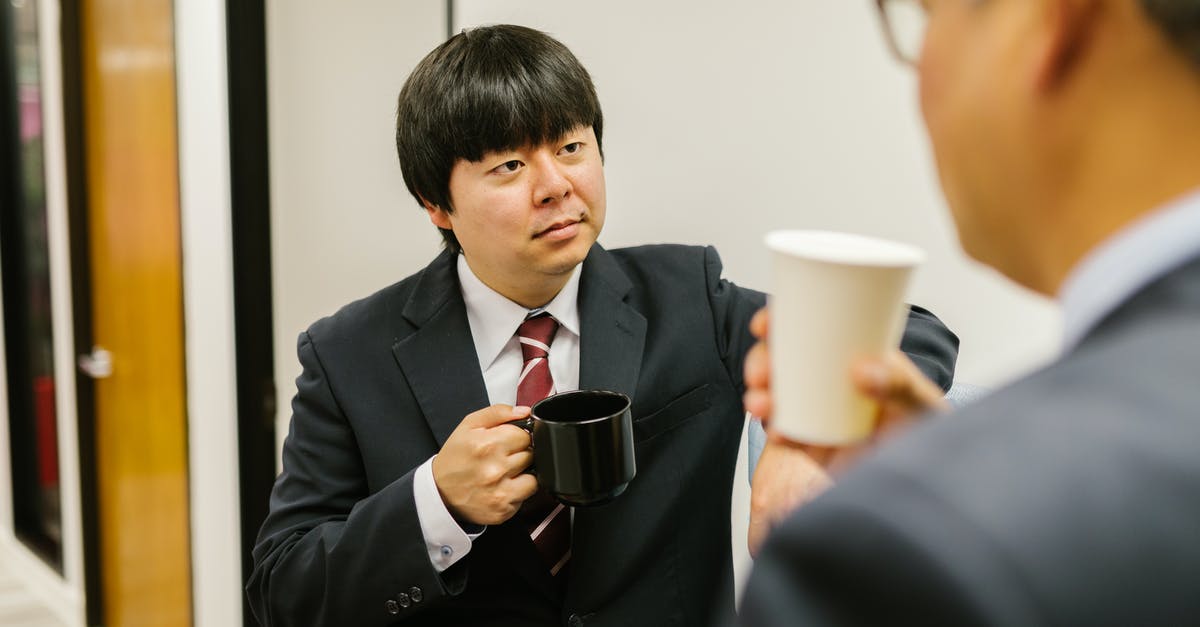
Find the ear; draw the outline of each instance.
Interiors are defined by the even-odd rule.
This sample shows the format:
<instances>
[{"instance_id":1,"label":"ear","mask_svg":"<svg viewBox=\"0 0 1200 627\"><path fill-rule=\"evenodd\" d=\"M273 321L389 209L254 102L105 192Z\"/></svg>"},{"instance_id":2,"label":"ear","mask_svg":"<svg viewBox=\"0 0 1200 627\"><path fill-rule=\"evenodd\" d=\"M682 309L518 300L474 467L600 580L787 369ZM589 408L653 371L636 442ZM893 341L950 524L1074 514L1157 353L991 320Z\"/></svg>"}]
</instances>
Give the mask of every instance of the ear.
<instances>
[{"instance_id":1,"label":"ear","mask_svg":"<svg viewBox=\"0 0 1200 627\"><path fill-rule=\"evenodd\" d=\"M1055 90L1067 81L1090 44L1100 6L1096 0L1044 0L1041 18L1041 34L1035 71L1035 86L1040 91L1046 92Z\"/></svg>"},{"instance_id":2,"label":"ear","mask_svg":"<svg viewBox=\"0 0 1200 627\"><path fill-rule=\"evenodd\" d=\"M429 215L431 223L439 228L449 230L454 230L447 211L421 197L421 203Z\"/></svg>"}]
</instances>

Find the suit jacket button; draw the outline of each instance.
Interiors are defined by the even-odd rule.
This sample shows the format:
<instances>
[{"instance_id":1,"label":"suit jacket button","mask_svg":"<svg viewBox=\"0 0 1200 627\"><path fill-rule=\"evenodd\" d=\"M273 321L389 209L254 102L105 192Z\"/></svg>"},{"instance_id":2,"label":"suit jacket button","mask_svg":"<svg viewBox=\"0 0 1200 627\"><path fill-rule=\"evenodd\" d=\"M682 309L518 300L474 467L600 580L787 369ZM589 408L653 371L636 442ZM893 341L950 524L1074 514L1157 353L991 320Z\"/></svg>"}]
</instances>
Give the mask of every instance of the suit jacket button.
<instances>
[{"instance_id":1,"label":"suit jacket button","mask_svg":"<svg viewBox=\"0 0 1200 627\"><path fill-rule=\"evenodd\" d=\"M400 607L405 608L409 608L412 603L412 599L408 594L404 593L397 594L397 601Z\"/></svg>"},{"instance_id":2,"label":"suit jacket button","mask_svg":"<svg viewBox=\"0 0 1200 627\"><path fill-rule=\"evenodd\" d=\"M413 586L408 592L408 595L411 599L413 603L418 603L422 602L423 598L423 594L422 590L418 587Z\"/></svg>"},{"instance_id":3,"label":"suit jacket button","mask_svg":"<svg viewBox=\"0 0 1200 627\"><path fill-rule=\"evenodd\" d=\"M393 599L389 599L385 604L385 607L388 613L394 615L398 614L400 612L400 608L397 602Z\"/></svg>"},{"instance_id":4,"label":"suit jacket button","mask_svg":"<svg viewBox=\"0 0 1200 627\"><path fill-rule=\"evenodd\" d=\"M582 618L576 614L571 614L568 619L568 627L583 627L584 623Z\"/></svg>"}]
</instances>

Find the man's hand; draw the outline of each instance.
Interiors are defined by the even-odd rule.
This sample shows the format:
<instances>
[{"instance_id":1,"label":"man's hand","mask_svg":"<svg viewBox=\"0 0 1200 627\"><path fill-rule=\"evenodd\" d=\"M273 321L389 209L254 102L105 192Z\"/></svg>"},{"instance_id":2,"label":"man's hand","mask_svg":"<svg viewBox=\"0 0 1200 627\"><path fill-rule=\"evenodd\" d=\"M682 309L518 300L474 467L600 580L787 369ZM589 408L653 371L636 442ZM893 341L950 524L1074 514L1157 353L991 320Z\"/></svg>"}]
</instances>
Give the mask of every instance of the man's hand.
<instances>
[{"instance_id":1,"label":"man's hand","mask_svg":"<svg viewBox=\"0 0 1200 627\"><path fill-rule=\"evenodd\" d=\"M752 415L762 419L765 428L772 411L770 388L771 379L769 354L767 346L767 339L769 328L769 312L767 308L763 308L754 315L749 326L752 335L760 340L747 353L744 368L744 381L746 388L744 399L745 409Z\"/></svg>"},{"instance_id":2,"label":"man's hand","mask_svg":"<svg viewBox=\"0 0 1200 627\"><path fill-rule=\"evenodd\" d=\"M505 522L517 512L521 504L537 491L536 477L522 472L533 462L530 435L521 427L508 423L528 417L530 408L493 405L468 415L451 434L431 464L434 481L447 508L457 519L480 525L495 525Z\"/></svg>"},{"instance_id":3,"label":"man's hand","mask_svg":"<svg viewBox=\"0 0 1200 627\"><path fill-rule=\"evenodd\" d=\"M848 374L859 393L878 402L879 410L875 433L869 441L874 441L894 429L896 424L906 424L919 414L949 408L941 389L923 375L917 367L900 351L894 350L878 358L861 358L853 366ZM765 307L753 317L750 324L750 332L760 340L748 352L744 368L744 380L746 387L744 402L746 410L763 421L764 427L769 427L769 419L772 414L770 357L766 340L769 332L769 313ZM809 447L815 450L830 447Z\"/></svg>"},{"instance_id":4,"label":"man's hand","mask_svg":"<svg viewBox=\"0 0 1200 627\"><path fill-rule=\"evenodd\" d=\"M875 431L867 440L849 446L833 447L791 442L769 431L769 418L772 411L770 359L766 341L769 330L768 311L764 309L756 314L750 324L751 333L760 340L747 354L744 372L745 387L744 405L748 412L762 420L770 435L752 481L749 545L753 554L772 527L791 511L814 497L830 485L831 479L853 465L859 457L882 441L910 427L920 414L949 407L940 388L925 377L903 353L897 350L878 358L865 358L857 361L848 374L859 392L877 402L879 408Z\"/></svg>"},{"instance_id":5,"label":"man's hand","mask_svg":"<svg viewBox=\"0 0 1200 627\"><path fill-rule=\"evenodd\" d=\"M812 499L831 485L830 475L801 448L776 437L770 437L759 457L751 485L750 516L748 531L748 546L751 556L755 556L769 533L788 513Z\"/></svg>"}]
</instances>

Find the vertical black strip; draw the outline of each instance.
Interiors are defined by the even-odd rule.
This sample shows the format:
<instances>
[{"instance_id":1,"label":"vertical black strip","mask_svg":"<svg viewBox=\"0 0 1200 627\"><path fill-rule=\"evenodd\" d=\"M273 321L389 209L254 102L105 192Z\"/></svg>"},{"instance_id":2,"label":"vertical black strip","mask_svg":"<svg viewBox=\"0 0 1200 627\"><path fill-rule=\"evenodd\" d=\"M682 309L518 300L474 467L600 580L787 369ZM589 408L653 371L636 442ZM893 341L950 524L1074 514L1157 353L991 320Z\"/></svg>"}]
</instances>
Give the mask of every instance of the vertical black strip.
<instances>
[{"instance_id":1,"label":"vertical black strip","mask_svg":"<svg viewBox=\"0 0 1200 627\"><path fill-rule=\"evenodd\" d=\"M3 270L2 291L4 310L2 329L5 336L5 354L7 379L9 444L14 532L20 539L26 530L37 527L37 493L36 489L37 459L33 456L35 441L31 417L34 413L31 375L28 361L30 324L27 302L29 291L25 234L23 218L25 198L22 170L15 20L12 6L6 2L0 8L0 196L0 266Z\"/></svg>"},{"instance_id":2,"label":"vertical black strip","mask_svg":"<svg viewBox=\"0 0 1200 627\"><path fill-rule=\"evenodd\" d=\"M455 34L455 0L446 0L446 38L449 39Z\"/></svg>"},{"instance_id":3,"label":"vertical black strip","mask_svg":"<svg viewBox=\"0 0 1200 627\"><path fill-rule=\"evenodd\" d=\"M261 0L227 0L226 4L234 293L234 315L236 346L242 581L248 579L252 566L251 551L267 511L270 491L275 477L275 403L272 301L266 45L265 3ZM243 615L246 626L256 624L248 604L243 596Z\"/></svg>"},{"instance_id":4,"label":"vertical black strip","mask_svg":"<svg viewBox=\"0 0 1200 627\"><path fill-rule=\"evenodd\" d=\"M44 187L43 154L35 156L26 151L22 134L20 55L20 10L28 20L37 7L30 5L18 8L7 2L0 9L0 134L3 199L0 203L0 265L3 269L4 332L8 398L8 419L14 533L21 542L61 574L62 570L62 542L50 529L50 519L56 517L40 479L40 464L56 452L40 450L38 428L39 414L36 388L43 376L53 373L53 359L40 354L51 331L46 328L50 301L46 243L46 207L38 186ZM33 175L42 180L35 182L29 176ZM40 76L36 88L41 91Z\"/></svg>"},{"instance_id":5,"label":"vertical black strip","mask_svg":"<svg viewBox=\"0 0 1200 627\"><path fill-rule=\"evenodd\" d=\"M70 247L73 312L73 335L76 355L90 353L93 342L89 233L84 104L82 29L82 18L79 0L61 0L61 32L62 78L67 186L67 201ZM102 625L104 616L97 474L94 381L76 368L76 401L79 459L86 621L88 625Z\"/></svg>"}]
</instances>

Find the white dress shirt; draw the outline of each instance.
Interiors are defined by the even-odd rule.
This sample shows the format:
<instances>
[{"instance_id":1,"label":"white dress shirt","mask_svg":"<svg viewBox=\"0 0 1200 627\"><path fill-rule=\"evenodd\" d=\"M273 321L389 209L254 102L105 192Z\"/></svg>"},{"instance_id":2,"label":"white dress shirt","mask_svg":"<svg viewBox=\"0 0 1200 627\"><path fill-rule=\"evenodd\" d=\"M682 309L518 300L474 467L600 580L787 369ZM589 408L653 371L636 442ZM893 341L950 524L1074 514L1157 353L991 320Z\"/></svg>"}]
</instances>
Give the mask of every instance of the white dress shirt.
<instances>
[{"instance_id":1,"label":"white dress shirt","mask_svg":"<svg viewBox=\"0 0 1200 627\"><path fill-rule=\"evenodd\" d=\"M558 321L559 327L552 342L548 359L555 392L578 390L580 324L578 308L579 270L578 266L557 296L542 308L531 310L513 302L484 284L469 267L461 253L456 264L472 336L490 404L514 404L516 397L517 385L524 361L515 332L528 315L545 310ZM433 477L430 458L416 470L414 477L414 500L431 562L437 572L446 570L470 551L472 541L483 532L483 527L465 531L452 517L441 498Z\"/></svg>"},{"instance_id":2,"label":"white dress shirt","mask_svg":"<svg viewBox=\"0 0 1200 627\"><path fill-rule=\"evenodd\" d=\"M1095 247L1074 267L1059 290L1058 299L1062 307L1064 324L1063 351L1067 352L1076 346L1090 330L1117 307L1141 289L1188 260L1200 254L1200 190L1196 190L1148 214Z\"/></svg>"}]
</instances>

